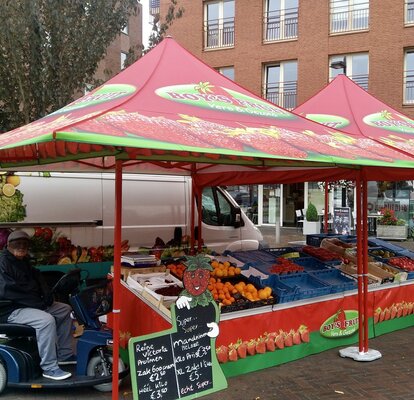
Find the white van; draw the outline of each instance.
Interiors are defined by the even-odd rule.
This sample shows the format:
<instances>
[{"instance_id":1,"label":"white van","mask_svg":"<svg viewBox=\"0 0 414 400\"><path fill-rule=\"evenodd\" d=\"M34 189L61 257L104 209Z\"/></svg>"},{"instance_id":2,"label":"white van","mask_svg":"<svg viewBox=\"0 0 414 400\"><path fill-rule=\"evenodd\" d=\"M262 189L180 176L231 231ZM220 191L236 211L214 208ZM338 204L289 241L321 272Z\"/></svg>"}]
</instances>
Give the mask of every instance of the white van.
<instances>
[{"instance_id":1,"label":"white van","mask_svg":"<svg viewBox=\"0 0 414 400\"><path fill-rule=\"evenodd\" d=\"M7 200L7 207L0 207L0 226L32 228L38 225L55 227L57 231L69 237L73 244L84 246L95 246L112 244L114 232L115 185L114 174L104 173L51 173L46 176L41 173L17 173L13 176L1 175L0 206L3 200ZM174 232L181 231L183 235L190 235L191 216L191 178L182 176L123 174L123 221L122 240L128 239L131 249L153 246L158 236L166 243L174 237ZM209 248L218 252L226 250L257 249L263 240L261 233L247 217L229 194L223 189L216 187L204 188L202 196L202 237ZM9 210L12 198L21 205L17 211ZM195 226L198 221L196 213Z\"/></svg>"}]
</instances>

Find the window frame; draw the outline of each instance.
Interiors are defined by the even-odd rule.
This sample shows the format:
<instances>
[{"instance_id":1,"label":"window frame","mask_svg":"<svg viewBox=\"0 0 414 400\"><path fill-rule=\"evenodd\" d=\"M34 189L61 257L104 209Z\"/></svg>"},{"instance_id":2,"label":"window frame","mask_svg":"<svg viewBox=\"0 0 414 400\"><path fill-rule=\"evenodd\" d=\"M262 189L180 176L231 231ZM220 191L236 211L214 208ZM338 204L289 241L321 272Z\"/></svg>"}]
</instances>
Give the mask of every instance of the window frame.
<instances>
[{"instance_id":1,"label":"window frame","mask_svg":"<svg viewBox=\"0 0 414 400\"><path fill-rule=\"evenodd\" d=\"M346 76L352 80L365 90L367 91L369 86L369 52L361 52L359 53L354 53L338 55L333 55L329 56L329 81L331 81L338 75L345 72L344 70L335 73L335 71L339 71L339 69L335 69L331 67L331 64L336 61L340 61L345 60L346 68ZM367 55L367 74L353 75L353 57L362 55ZM366 83L363 82L363 79L366 79Z\"/></svg>"},{"instance_id":2,"label":"window frame","mask_svg":"<svg viewBox=\"0 0 414 400\"><path fill-rule=\"evenodd\" d=\"M414 0L405 0L404 7L404 21L406 26L414 25Z\"/></svg>"},{"instance_id":3,"label":"window frame","mask_svg":"<svg viewBox=\"0 0 414 400\"><path fill-rule=\"evenodd\" d=\"M263 84L262 97L274 104L278 106L286 109L291 110L295 108L297 104L297 87L298 77L297 73L298 61L296 60L286 60L272 63L268 63L264 64L264 77ZM273 84L273 83L269 83L269 69L275 67L279 67L279 81L274 83L275 84L276 93L277 101L272 100L269 95L269 86ZM296 63L296 81L285 81L285 68L288 63ZM285 96L288 91L286 89L290 87L289 83L294 82L295 93L293 94L294 100L289 101L289 97Z\"/></svg>"},{"instance_id":4,"label":"window frame","mask_svg":"<svg viewBox=\"0 0 414 400\"><path fill-rule=\"evenodd\" d=\"M218 72L227 78L231 80L235 81L235 71L234 66L224 66L222 67L218 67L217 70ZM232 77L228 76L229 75L225 73L225 70L229 70L231 69L232 71Z\"/></svg>"},{"instance_id":5,"label":"window frame","mask_svg":"<svg viewBox=\"0 0 414 400\"><path fill-rule=\"evenodd\" d=\"M286 8L286 0L281 0L281 5L279 10L269 11L269 7L272 0L264 0L263 31L263 42L271 42L289 40L296 40L298 37L298 26L299 4L299 0L297 0L297 6L292 8ZM286 30L288 25L287 22L295 17L290 17L291 14L296 17L296 24L291 24L294 25L295 34L291 35L286 35ZM272 24L279 24L279 28L277 28L280 34L273 35L269 33L270 29L269 26ZM270 13L279 13L279 16L271 16ZM270 22L273 18L274 21Z\"/></svg>"},{"instance_id":6,"label":"window frame","mask_svg":"<svg viewBox=\"0 0 414 400\"><path fill-rule=\"evenodd\" d=\"M359 32L363 32L369 30L370 20L370 0L362 0L365 3L357 3L361 0L330 0L329 5L329 30L331 35L344 34ZM362 18L367 20L366 25L360 27L356 27L355 16L358 10L367 11L367 16L362 15ZM344 28L334 29L334 24L336 23L343 24L342 20L346 22L346 27ZM336 13L332 11L336 8L346 8L346 11L336 12ZM335 22L334 16L340 16L342 13L346 18L339 19L339 17ZM347 2L347 5L337 6L335 8L335 3L340 3ZM368 4L368 8L360 9L359 10L358 6Z\"/></svg>"},{"instance_id":7,"label":"window frame","mask_svg":"<svg viewBox=\"0 0 414 400\"><path fill-rule=\"evenodd\" d=\"M235 0L213 0L204 2L203 7L203 20L204 26L203 30L204 36L204 50L214 50L234 47L235 39ZM208 11L209 5L218 4L218 18L210 20ZM233 2L233 16L231 17L224 18L224 4ZM209 32L213 32L217 30L216 38ZM213 21L217 21L216 24L209 23ZM210 29L211 25L215 28ZM208 44L212 41L214 44Z\"/></svg>"},{"instance_id":8,"label":"window frame","mask_svg":"<svg viewBox=\"0 0 414 400\"><path fill-rule=\"evenodd\" d=\"M120 69L121 71L125 69L126 68L125 63L126 60L128 56L128 53L127 53L123 51L121 51L120 54ZM122 57L125 56L124 58Z\"/></svg>"},{"instance_id":9,"label":"window frame","mask_svg":"<svg viewBox=\"0 0 414 400\"><path fill-rule=\"evenodd\" d=\"M403 105L407 105L410 106L414 105L414 48L405 49L404 56L403 89ZM408 68L407 64L408 60L407 58L408 54L412 54L412 60L413 68L409 70L406 68ZM408 91L407 86L407 78L410 78L409 82L410 84L410 90L412 93L412 97L408 99L407 92Z\"/></svg>"}]
</instances>

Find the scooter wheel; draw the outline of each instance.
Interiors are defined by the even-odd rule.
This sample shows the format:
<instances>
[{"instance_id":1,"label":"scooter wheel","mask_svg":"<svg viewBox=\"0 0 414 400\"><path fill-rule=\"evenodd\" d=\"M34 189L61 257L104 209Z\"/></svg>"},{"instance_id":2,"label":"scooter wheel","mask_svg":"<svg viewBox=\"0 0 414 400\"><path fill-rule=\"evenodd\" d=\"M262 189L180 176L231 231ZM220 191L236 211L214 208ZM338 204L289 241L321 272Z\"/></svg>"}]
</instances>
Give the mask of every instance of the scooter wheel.
<instances>
[{"instance_id":1,"label":"scooter wheel","mask_svg":"<svg viewBox=\"0 0 414 400\"><path fill-rule=\"evenodd\" d=\"M7 372L5 366L0 361L0 393L2 393L6 387L7 385Z\"/></svg>"},{"instance_id":2,"label":"scooter wheel","mask_svg":"<svg viewBox=\"0 0 414 400\"><path fill-rule=\"evenodd\" d=\"M112 376L112 369L113 359L112 355L105 355L106 360L102 360L102 358L98 355L91 357L88 363L87 368L87 375L90 376L102 377L103 376ZM106 383L93 386L96 390L102 392L108 392L112 391L112 382L108 382L110 383ZM125 365L120 358L118 364L118 369L119 373L125 370ZM105 370L103 366L103 362L107 362L109 369L109 374L105 373ZM119 385L123 382L121 378L118 383Z\"/></svg>"}]
</instances>

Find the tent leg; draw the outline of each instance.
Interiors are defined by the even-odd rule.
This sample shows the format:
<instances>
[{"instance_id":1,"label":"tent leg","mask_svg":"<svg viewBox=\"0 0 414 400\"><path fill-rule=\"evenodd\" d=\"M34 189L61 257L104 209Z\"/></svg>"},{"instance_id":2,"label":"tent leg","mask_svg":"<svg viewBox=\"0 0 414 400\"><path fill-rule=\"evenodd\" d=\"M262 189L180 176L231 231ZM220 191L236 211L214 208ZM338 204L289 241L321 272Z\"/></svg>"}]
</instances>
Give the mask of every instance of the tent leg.
<instances>
[{"instance_id":1,"label":"tent leg","mask_svg":"<svg viewBox=\"0 0 414 400\"><path fill-rule=\"evenodd\" d=\"M358 281L358 297L359 319L359 347L354 346L339 350L340 357L352 358L356 361L373 361L383 357L379 351L368 348L368 258L368 240L367 217L367 182L364 178L362 182L362 189L359 176L356 180L357 194L357 199L362 199L362 204L359 200L357 203L357 241L358 253L357 257Z\"/></svg>"},{"instance_id":2,"label":"tent leg","mask_svg":"<svg viewBox=\"0 0 414 400\"><path fill-rule=\"evenodd\" d=\"M121 246L122 224L122 160L117 160L115 168L115 216L114 239L114 267L113 302L113 351L112 382L112 400L118 400L119 396L118 378L119 372L118 364L119 360L119 341L120 319L120 282L121 260Z\"/></svg>"}]
</instances>

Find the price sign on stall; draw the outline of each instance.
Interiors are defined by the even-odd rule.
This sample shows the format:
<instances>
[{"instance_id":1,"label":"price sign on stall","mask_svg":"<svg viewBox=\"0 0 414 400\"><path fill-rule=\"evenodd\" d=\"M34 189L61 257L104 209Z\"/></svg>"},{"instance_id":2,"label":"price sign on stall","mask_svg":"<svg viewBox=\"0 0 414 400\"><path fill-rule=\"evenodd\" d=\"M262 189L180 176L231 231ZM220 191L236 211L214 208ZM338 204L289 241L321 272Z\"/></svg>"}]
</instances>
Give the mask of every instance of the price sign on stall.
<instances>
[{"instance_id":1,"label":"price sign on stall","mask_svg":"<svg viewBox=\"0 0 414 400\"><path fill-rule=\"evenodd\" d=\"M171 305L172 329L131 339L129 343L129 353L134 400L162 400L191 399L226 388L227 382L216 358L215 343L218 330L219 310L213 299L203 291L198 291L193 297L190 283L178 300L176 305ZM197 281L197 288L201 287Z\"/></svg>"}]
</instances>

